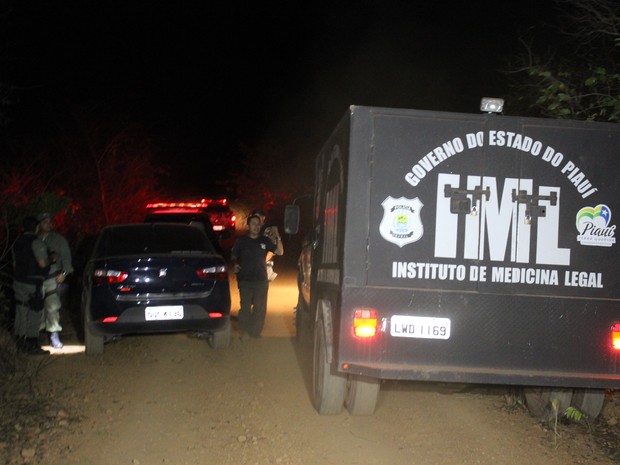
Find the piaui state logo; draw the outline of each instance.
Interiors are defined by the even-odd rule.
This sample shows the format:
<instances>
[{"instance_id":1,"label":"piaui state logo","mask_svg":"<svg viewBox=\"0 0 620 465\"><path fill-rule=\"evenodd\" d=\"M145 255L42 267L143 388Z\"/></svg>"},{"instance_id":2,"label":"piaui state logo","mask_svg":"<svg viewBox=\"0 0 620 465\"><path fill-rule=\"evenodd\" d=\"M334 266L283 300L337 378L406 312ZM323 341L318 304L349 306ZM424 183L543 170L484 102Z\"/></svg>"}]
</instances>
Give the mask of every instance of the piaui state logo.
<instances>
[{"instance_id":1,"label":"piaui state logo","mask_svg":"<svg viewBox=\"0 0 620 465\"><path fill-rule=\"evenodd\" d=\"M423 227L420 215L420 211L423 206L422 202L418 198L412 199L401 197L397 199L389 196L382 203L384 214L379 227L380 234L384 239L401 247L409 243L415 242L421 238L423 234Z\"/></svg>"},{"instance_id":2,"label":"piaui state logo","mask_svg":"<svg viewBox=\"0 0 620 465\"><path fill-rule=\"evenodd\" d=\"M580 209L576 216L576 227L579 233L577 239L582 245L611 247L615 242L615 225L610 226L611 215L611 211L607 205L600 204L595 207L585 207Z\"/></svg>"}]
</instances>

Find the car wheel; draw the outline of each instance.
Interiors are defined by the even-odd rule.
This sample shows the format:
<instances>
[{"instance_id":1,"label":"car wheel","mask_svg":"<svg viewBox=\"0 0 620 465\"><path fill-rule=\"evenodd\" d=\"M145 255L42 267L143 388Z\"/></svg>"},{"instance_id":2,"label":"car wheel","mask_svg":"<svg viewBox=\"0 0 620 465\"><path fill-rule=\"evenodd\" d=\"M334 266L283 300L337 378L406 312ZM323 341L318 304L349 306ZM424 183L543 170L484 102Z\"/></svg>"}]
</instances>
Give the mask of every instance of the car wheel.
<instances>
[{"instance_id":1,"label":"car wheel","mask_svg":"<svg viewBox=\"0 0 620 465\"><path fill-rule=\"evenodd\" d=\"M348 411L352 415L373 415L375 410L380 389L380 380L376 378L372 378L360 376L355 376L351 375L349 378L345 401L345 405Z\"/></svg>"},{"instance_id":2,"label":"car wheel","mask_svg":"<svg viewBox=\"0 0 620 465\"><path fill-rule=\"evenodd\" d=\"M324 325L321 317L315 327L314 353L313 362L313 399L314 405L319 414L326 415L334 415L341 412L344 404L347 378L343 375L333 374L331 371L331 365L328 360L327 351L327 344Z\"/></svg>"},{"instance_id":3,"label":"car wheel","mask_svg":"<svg viewBox=\"0 0 620 465\"><path fill-rule=\"evenodd\" d=\"M213 332L210 337L208 341L210 346L214 349L224 349L229 347L231 338L231 324L229 319L225 325L225 326L218 330Z\"/></svg>"},{"instance_id":4,"label":"car wheel","mask_svg":"<svg viewBox=\"0 0 620 465\"><path fill-rule=\"evenodd\" d=\"M91 319L90 314L90 295L85 292L82 294L81 307L82 324L84 333L85 353L88 355L99 355L103 353L104 349L104 337L93 332L90 326Z\"/></svg>"},{"instance_id":5,"label":"car wheel","mask_svg":"<svg viewBox=\"0 0 620 465\"><path fill-rule=\"evenodd\" d=\"M553 407L553 402L557 400L557 415L561 417L570 405L572 396L572 390L568 389L562 389L547 387L529 387L524 389L524 393L527 407L530 413L541 421L549 421L555 418L556 413Z\"/></svg>"},{"instance_id":6,"label":"car wheel","mask_svg":"<svg viewBox=\"0 0 620 465\"><path fill-rule=\"evenodd\" d=\"M104 349L104 340L103 336L95 334L92 330L89 323L89 318L87 317L85 318L84 329L85 351L86 355L99 355L103 353Z\"/></svg>"}]
</instances>

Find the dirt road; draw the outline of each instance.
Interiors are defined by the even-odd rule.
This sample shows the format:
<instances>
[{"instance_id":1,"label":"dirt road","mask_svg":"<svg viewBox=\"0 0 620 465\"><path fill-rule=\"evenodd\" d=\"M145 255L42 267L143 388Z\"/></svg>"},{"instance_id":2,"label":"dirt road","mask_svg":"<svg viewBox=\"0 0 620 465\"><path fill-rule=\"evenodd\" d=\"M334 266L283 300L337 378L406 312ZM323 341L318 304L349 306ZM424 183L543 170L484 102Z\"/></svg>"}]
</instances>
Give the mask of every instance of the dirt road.
<instances>
[{"instance_id":1,"label":"dirt road","mask_svg":"<svg viewBox=\"0 0 620 465\"><path fill-rule=\"evenodd\" d=\"M369 417L352 417L346 411L334 417L318 416L309 400L310 370L293 338L293 309L297 298L293 277L280 276L272 285L267 326L262 338L244 343L235 338L229 350L213 351L205 341L184 334L128 337L107 346L102 357L85 357L77 343L70 343L47 364L40 377L40 384L58 399L62 420L52 436L55 441L37 446L36 454L24 462L51 465L152 465L156 464L201 465L283 464L296 465L329 464L367 465L498 464L526 465L609 464L582 426L560 425L559 436L542 427L521 408L509 408L502 389L425 383L384 382L376 415ZM233 290L235 313L237 308L237 289Z\"/></svg>"}]
</instances>

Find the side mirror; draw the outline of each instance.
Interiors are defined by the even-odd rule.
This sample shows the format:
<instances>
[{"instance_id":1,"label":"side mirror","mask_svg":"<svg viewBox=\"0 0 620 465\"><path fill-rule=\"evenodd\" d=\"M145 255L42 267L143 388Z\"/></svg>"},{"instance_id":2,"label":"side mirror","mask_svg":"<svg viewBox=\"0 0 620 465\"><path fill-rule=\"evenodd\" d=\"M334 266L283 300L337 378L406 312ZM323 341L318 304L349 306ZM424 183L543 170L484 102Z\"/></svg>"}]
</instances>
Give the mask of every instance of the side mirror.
<instances>
[{"instance_id":1,"label":"side mirror","mask_svg":"<svg viewBox=\"0 0 620 465\"><path fill-rule=\"evenodd\" d=\"M286 205L284 213L284 230L286 234L294 234L298 233L299 229L300 215L300 210L298 205Z\"/></svg>"}]
</instances>

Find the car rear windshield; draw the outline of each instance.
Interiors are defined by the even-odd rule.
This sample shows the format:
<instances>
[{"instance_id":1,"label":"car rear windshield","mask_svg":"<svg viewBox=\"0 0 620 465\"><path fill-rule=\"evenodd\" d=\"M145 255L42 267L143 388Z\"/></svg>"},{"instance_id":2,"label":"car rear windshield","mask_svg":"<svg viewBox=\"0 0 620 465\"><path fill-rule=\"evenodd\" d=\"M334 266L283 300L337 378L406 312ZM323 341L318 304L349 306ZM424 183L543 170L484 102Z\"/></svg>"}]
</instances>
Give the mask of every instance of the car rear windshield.
<instances>
[{"instance_id":1,"label":"car rear windshield","mask_svg":"<svg viewBox=\"0 0 620 465\"><path fill-rule=\"evenodd\" d=\"M208 253L214 253L214 249L204 233L195 227L189 226L169 224L141 224L110 227L103 230L94 255L100 257L130 255L181 253L193 254Z\"/></svg>"},{"instance_id":2,"label":"car rear windshield","mask_svg":"<svg viewBox=\"0 0 620 465\"><path fill-rule=\"evenodd\" d=\"M144 221L147 223L175 223L190 224L202 230L207 236L211 242L211 244L217 253L222 253L221 247L212 229L212 226L208 215L201 213L177 213L179 212L166 213L160 212L162 213L151 213L147 215Z\"/></svg>"}]
</instances>

